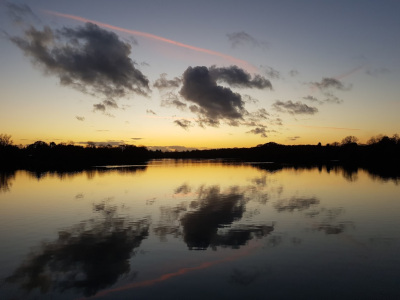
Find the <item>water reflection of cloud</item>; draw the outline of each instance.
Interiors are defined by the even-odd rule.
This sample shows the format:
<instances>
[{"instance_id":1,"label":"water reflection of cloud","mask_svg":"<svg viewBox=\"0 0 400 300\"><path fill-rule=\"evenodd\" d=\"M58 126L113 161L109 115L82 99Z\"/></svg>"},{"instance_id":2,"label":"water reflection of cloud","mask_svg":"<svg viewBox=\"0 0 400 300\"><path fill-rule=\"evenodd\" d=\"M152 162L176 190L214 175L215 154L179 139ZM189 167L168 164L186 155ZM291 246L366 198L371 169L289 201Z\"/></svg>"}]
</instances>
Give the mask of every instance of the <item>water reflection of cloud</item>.
<instances>
[{"instance_id":1,"label":"water reflection of cloud","mask_svg":"<svg viewBox=\"0 0 400 300\"><path fill-rule=\"evenodd\" d=\"M260 277L261 273L258 269L249 270L233 269L232 273L230 276L229 282L234 284L236 285L247 286L254 282L255 281Z\"/></svg>"},{"instance_id":2,"label":"water reflection of cloud","mask_svg":"<svg viewBox=\"0 0 400 300\"><path fill-rule=\"evenodd\" d=\"M328 235L331 234L339 234L344 232L347 228L352 227L354 228L354 224L351 222L341 222L337 224L322 223L316 225L318 231L321 231Z\"/></svg>"},{"instance_id":3,"label":"water reflection of cloud","mask_svg":"<svg viewBox=\"0 0 400 300\"><path fill-rule=\"evenodd\" d=\"M190 250L204 250L210 247L214 249L217 247L223 247L238 248L244 245L250 240L254 238L260 238L267 235L274 230L272 225L258 224L236 224L244 215L246 204L249 200L248 193L252 194L251 189L234 186L222 191L219 186L201 186L192 194L192 188L185 183L174 190L179 193L187 192L191 196L195 195L195 198L179 204L173 207L161 207L161 216L160 221L154 229L155 234L159 236L161 240L166 240L166 235L171 235L175 237L182 237ZM262 201L266 201L267 197L262 197Z\"/></svg>"},{"instance_id":4,"label":"water reflection of cloud","mask_svg":"<svg viewBox=\"0 0 400 300\"><path fill-rule=\"evenodd\" d=\"M293 197L289 199L281 199L276 202L274 206L277 211L280 212L288 211L289 212L306 210L313 206L320 204L320 200L315 197Z\"/></svg>"},{"instance_id":5,"label":"water reflection of cloud","mask_svg":"<svg viewBox=\"0 0 400 300\"><path fill-rule=\"evenodd\" d=\"M94 210L99 213L100 217L85 221L59 232L58 237L55 241L42 243L37 249L32 251L25 260L15 271L12 275L7 278L5 282L19 284L22 289L29 291L38 289L43 293L54 291L63 292L70 289L77 290L86 296L90 296L115 283L121 275L130 273L130 258L134 253L134 249L139 247L141 243L148 235L149 221L145 219L135 221L118 216L116 207L108 206L105 202L94 206Z\"/></svg>"}]
</instances>

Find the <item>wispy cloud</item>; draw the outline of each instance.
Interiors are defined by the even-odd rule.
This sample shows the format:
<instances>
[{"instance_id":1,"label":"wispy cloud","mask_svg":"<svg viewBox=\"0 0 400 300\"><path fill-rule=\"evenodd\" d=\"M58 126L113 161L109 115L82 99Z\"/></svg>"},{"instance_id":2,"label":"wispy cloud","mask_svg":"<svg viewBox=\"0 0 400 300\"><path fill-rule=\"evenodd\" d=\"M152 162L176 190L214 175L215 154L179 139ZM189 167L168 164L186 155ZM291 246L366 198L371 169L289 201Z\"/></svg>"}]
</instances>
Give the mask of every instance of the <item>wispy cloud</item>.
<instances>
[{"instance_id":1,"label":"wispy cloud","mask_svg":"<svg viewBox=\"0 0 400 300\"><path fill-rule=\"evenodd\" d=\"M29 22L40 23L40 19L37 16L28 5L24 4L19 4L6 1L5 4L7 11L8 15L14 23L21 24L25 24Z\"/></svg>"},{"instance_id":2,"label":"wispy cloud","mask_svg":"<svg viewBox=\"0 0 400 300\"><path fill-rule=\"evenodd\" d=\"M85 119L85 117L81 116L76 116L75 118L79 121L84 121Z\"/></svg>"},{"instance_id":3,"label":"wispy cloud","mask_svg":"<svg viewBox=\"0 0 400 300\"><path fill-rule=\"evenodd\" d=\"M157 115L153 110L149 109L147 109L146 112L148 114Z\"/></svg>"},{"instance_id":4,"label":"wispy cloud","mask_svg":"<svg viewBox=\"0 0 400 300\"><path fill-rule=\"evenodd\" d=\"M67 14L46 10L43 12L53 15L64 18L72 19L78 21L87 23L88 22L95 24L99 26L113 30L147 38L174 45L180 47L203 53L223 58L225 60L238 65L242 67L251 72L257 72L257 68L248 62L234 57L226 54L211 50L190 45L179 42L162 37L152 34L144 32L137 31L119 27L104 23L96 21L73 15Z\"/></svg>"},{"instance_id":5,"label":"wispy cloud","mask_svg":"<svg viewBox=\"0 0 400 300\"><path fill-rule=\"evenodd\" d=\"M261 66L260 68L268 78L275 79L280 79L281 77L281 75L279 71L269 66Z\"/></svg>"},{"instance_id":6,"label":"wispy cloud","mask_svg":"<svg viewBox=\"0 0 400 300\"><path fill-rule=\"evenodd\" d=\"M182 79L177 77L176 77L172 79L167 79L167 75L166 73L162 73L159 79L157 79L153 85L155 87L160 90L169 89L174 89L179 87L182 82Z\"/></svg>"},{"instance_id":7,"label":"wispy cloud","mask_svg":"<svg viewBox=\"0 0 400 300\"><path fill-rule=\"evenodd\" d=\"M236 32L227 34L228 39L231 44L232 48L235 48L239 46L249 46L266 48L268 44L264 41L259 40L255 38L249 34L243 31L240 32Z\"/></svg>"},{"instance_id":8,"label":"wispy cloud","mask_svg":"<svg viewBox=\"0 0 400 300\"><path fill-rule=\"evenodd\" d=\"M256 135L260 134L259 135L262 137L266 138L267 136L267 131L265 127L257 127L253 129L247 132L247 133L251 133Z\"/></svg>"},{"instance_id":9,"label":"wispy cloud","mask_svg":"<svg viewBox=\"0 0 400 300\"><path fill-rule=\"evenodd\" d=\"M316 107L312 107L300 102L300 101L294 103L291 100L283 102L278 100L272 105L274 109L280 112L286 112L292 114L314 114L318 112L318 110Z\"/></svg>"},{"instance_id":10,"label":"wispy cloud","mask_svg":"<svg viewBox=\"0 0 400 300\"><path fill-rule=\"evenodd\" d=\"M181 120L175 120L174 123L180 127L186 130L190 127L192 126L192 122L188 120L184 119L179 119Z\"/></svg>"}]
</instances>

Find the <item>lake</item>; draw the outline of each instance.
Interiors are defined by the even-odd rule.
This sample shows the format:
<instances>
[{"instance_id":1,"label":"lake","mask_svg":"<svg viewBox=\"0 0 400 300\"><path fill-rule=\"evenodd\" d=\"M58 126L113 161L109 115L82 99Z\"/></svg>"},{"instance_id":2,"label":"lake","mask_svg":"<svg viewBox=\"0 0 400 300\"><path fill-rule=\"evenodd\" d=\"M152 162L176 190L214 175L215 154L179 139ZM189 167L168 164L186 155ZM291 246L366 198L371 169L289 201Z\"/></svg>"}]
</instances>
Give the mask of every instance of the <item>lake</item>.
<instances>
[{"instance_id":1,"label":"lake","mask_svg":"<svg viewBox=\"0 0 400 300\"><path fill-rule=\"evenodd\" d=\"M361 169L346 170L339 166L327 167L283 167L268 163L239 163L218 161L174 160L154 160L144 165L117 167L99 167L77 172L39 172L17 171L0 173L0 299L7 299L309 299L400 299L400 185L396 178L385 178Z\"/></svg>"}]
</instances>

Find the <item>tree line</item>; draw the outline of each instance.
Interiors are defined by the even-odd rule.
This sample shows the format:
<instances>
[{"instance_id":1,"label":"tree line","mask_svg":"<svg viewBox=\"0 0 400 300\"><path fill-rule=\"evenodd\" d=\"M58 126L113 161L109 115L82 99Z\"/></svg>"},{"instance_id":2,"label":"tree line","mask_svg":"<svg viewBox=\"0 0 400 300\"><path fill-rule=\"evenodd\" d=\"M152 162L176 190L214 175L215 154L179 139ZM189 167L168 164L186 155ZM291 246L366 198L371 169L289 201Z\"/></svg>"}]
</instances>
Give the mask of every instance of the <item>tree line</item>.
<instances>
[{"instance_id":1,"label":"tree line","mask_svg":"<svg viewBox=\"0 0 400 300\"><path fill-rule=\"evenodd\" d=\"M98 145L89 141L86 146L62 143L57 144L53 142L49 143L38 141L26 146L18 146L14 145L10 135L0 133L0 169L16 169L20 168L33 169L55 169L60 168L67 169L84 168L102 165L115 165L143 163L151 159L171 158L178 159L231 159L251 161L265 161L285 163L314 163L323 164L335 162L362 166L371 165L378 167L400 167L400 137L396 134L391 137L382 135L370 138L366 144L359 144L356 136L347 136L342 141L324 145L284 145L272 142L248 148L231 148L200 150L165 152L159 150L153 151L143 146L125 145L114 146L110 145Z\"/></svg>"}]
</instances>

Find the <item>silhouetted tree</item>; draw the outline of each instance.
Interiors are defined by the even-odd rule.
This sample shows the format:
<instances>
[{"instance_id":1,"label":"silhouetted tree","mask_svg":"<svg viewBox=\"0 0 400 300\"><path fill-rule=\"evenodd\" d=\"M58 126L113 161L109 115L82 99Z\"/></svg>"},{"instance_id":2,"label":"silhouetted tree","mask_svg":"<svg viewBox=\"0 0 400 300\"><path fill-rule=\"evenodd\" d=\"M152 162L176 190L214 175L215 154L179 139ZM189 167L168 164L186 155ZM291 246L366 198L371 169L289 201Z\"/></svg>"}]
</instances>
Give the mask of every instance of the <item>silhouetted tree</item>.
<instances>
[{"instance_id":1,"label":"silhouetted tree","mask_svg":"<svg viewBox=\"0 0 400 300\"><path fill-rule=\"evenodd\" d=\"M341 143L343 145L357 144L358 140L358 138L354 136L348 136L344 138Z\"/></svg>"},{"instance_id":2,"label":"silhouetted tree","mask_svg":"<svg viewBox=\"0 0 400 300\"><path fill-rule=\"evenodd\" d=\"M11 146L13 142L11 138L11 135L4 134L0 134L0 147L2 147Z\"/></svg>"}]
</instances>

